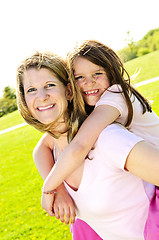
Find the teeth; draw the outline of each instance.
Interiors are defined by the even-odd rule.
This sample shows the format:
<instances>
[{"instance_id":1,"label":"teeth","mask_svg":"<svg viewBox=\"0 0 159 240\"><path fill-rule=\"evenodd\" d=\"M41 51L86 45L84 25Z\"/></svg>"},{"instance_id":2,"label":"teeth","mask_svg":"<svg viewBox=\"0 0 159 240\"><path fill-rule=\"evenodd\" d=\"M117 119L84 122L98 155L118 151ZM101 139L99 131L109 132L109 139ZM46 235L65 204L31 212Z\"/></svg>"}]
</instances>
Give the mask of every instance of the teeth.
<instances>
[{"instance_id":1,"label":"teeth","mask_svg":"<svg viewBox=\"0 0 159 240\"><path fill-rule=\"evenodd\" d=\"M45 107L38 107L39 110L45 110L53 107L54 105L53 104Z\"/></svg>"},{"instance_id":2,"label":"teeth","mask_svg":"<svg viewBox=\"0 0 159 240\"><path fill-rule=\"evenodd\" d=\"M99 90L95 90L93 91L89 91L85 92L86 95L89 94L97 93L98 91Z\"/></svg>"}]
</instances>

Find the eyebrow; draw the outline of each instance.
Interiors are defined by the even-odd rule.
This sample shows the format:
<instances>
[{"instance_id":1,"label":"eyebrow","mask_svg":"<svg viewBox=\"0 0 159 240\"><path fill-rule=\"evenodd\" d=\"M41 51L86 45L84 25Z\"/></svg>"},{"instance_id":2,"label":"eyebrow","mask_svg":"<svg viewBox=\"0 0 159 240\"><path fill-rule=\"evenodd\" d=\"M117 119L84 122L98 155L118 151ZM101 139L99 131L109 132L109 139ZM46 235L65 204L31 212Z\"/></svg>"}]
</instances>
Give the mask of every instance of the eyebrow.
<instances>
[{"instance_id":1,"label":"eyebrow","mask_svg":"<svg viewBox=\"0 0 159 240\"><path fill-rule=\"evenodd\" d=\"M93 73L99 71L104 71L104 68L100 66L99 67L99 68L95 70L92 71ZM74 75L83 75L83 73L76 73L74 70Z\"/></svg>"}]
</instances>

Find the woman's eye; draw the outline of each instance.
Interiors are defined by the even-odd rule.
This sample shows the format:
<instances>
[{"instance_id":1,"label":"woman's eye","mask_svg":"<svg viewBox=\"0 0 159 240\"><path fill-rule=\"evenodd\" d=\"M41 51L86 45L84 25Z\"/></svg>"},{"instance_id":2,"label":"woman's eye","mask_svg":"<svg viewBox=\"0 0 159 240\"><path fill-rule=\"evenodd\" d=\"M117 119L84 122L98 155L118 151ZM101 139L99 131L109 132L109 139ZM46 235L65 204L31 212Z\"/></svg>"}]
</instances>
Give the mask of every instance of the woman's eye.
<instances>
[{"instance_id":1,"label":"woman's eye","mask_svg":"<svg viewBox=\"0 0 159 240\"><path fill-rule=\"evenodd\" d=\"M49 85L48 83L46 87L50 88L51 87L55 86L55 84L51 83Z\"/></svg>"},{"instance_id":2,"label":"woman's eye","mask_svg":"<svg viewBox=\"0 0 159 240\"><path fill-rule=\"evenodd\" d=\"M36 91L36 89L35 88L31 88L26 91L29 93Z\"/></svg>"}]
</instances>

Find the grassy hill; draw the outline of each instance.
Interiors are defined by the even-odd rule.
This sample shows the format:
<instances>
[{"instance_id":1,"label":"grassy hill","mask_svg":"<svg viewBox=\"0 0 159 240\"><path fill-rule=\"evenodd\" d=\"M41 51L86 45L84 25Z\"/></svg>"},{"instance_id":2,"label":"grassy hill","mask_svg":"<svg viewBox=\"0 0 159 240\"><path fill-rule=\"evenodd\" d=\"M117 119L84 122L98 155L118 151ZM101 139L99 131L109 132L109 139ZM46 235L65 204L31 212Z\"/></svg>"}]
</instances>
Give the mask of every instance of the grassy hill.
<instances>
[{"instance_id":1,"label":"grassy hill","mask_svg":"<svg viewBox=\"0 0 159 240\"><path fill-rule=\"evenodd\" d=\"M0 131L7 128L20 124L24 122L24 120L21 116L18 110L15 111L9 114L5 115L4 116L0 118Z\"/></svg>"},{"instance_id":2,"label":"grassy hill","mask_svg":"<svg viewBox=\"0 0 159 240\"><path fill-rule=\"evenodd\" d=\"M0 182L0 220L1 218L0 237L1 240L33 240L37 239L42 240L70 240L71 238L69 227L61 223L53 217L49 217L46 212L42 210L40 202L41 194L41 188L43 184L43 181L36 168L32 158L32 151L38 140L42 134L34 129L30 126L26 126L19 129L0 135L0 157L1 161Z\"/></svg>"},{"instance_id":3,"label":"grassy hill","mask_svg":"<svg viewBox=\"0 0 159 240\"><path fill-rule=\"evenodd\" d=\"M153 78L159 76L159 50L154 52L153 52L143 56L139 58L136 58L126 63L125 62L125 67L129 74L132 75L136 72L141 68L141 70L139 74L133 82L136 83Z\"/></svg>"}]
</instances>

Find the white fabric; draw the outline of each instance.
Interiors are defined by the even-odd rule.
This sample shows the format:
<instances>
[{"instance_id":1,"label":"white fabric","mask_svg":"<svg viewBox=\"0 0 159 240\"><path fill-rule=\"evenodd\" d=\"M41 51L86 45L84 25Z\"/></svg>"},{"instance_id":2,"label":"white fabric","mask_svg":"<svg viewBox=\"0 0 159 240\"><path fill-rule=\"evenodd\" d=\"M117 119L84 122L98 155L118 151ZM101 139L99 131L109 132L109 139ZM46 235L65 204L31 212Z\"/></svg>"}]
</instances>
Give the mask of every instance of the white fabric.
<instances>
[{"instance_id":1,"label":"white fabric","mask_svg":"<svg viewBox=\"0 0 159 240\"><path fill-rule=\"evenodd\" d=\"M142 140L142 138L136 136L118 124L112 124L104 129L96 142L95 149L90 152L89 156L93 160L86 159L85 162L82 180L80 185L78 191L74 191L65 183L67 190L74 200L77 207L77 216L87 222L100 236L103 240L143 240L143 231L148 212L149 200L145 192L144 184L142 180L124 169L125 162L129 153L135 144ZM152 194L153 189L151 186L151 192L148 194ZM146 181L145 185L147 185Z\"/></svg>"},{"instance_id":2,"label":"white fabric","mask_svg":"<svg viewBox=\"0 0 159 240\"><path fill-rule=\"evenodd\" d=\"M153 144L159 147L159 118L153 111L151 112L147 112L147 111L143 114L142 115L143 110L142 106L138 99L133 95L132 94L131 98L133 109L133 118L131 123L128 129L129 130L138 136L142 137L142 138L148 142ZM117 120L118 123L124 124L127 118L128 113L128 109L124 97L121 93L115 93L117 92L121 92L121 88L119 85L115 84L106 90L99 100L96 105L96 107L100 105L109 105L114 107L118 109L120 113L120 116Z\"/></svg>"}]
</instances>

